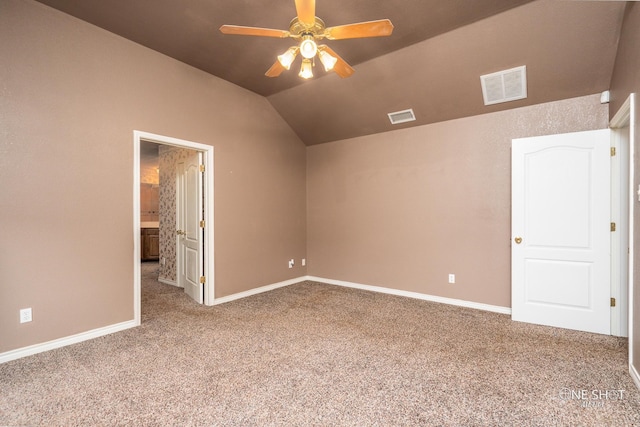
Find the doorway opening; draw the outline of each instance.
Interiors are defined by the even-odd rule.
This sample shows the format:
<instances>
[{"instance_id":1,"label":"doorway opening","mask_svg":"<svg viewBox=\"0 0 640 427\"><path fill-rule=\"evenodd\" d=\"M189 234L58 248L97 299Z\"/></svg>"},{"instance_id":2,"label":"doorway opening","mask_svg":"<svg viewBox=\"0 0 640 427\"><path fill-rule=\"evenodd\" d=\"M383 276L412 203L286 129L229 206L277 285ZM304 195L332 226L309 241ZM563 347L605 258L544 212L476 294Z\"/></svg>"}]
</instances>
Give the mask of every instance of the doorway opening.
<instances>
[{"instance_id":1,"label":"doorway opening","mask_svg":"<svg viewBox=\"0 0 640 427\"><path fill-rule=\"evenodd\" d=\"M137 325L141 323L141 277L142 225L149 226L141 222L141 155L143 148L151 144L159 144L159 151L166 151L195 154L198 164L187 172L183 161L180 166L186 174L182 180L176 180L176 187L182 183L186 184L181 191L183 200L197 206L185 210L184 206L175 209L171 218L176 221L176 228L164 233L165 237L161 244L166 247L175 249L158 254L158 262L163 263L170 262L183 270L181 272L175 271L175 278L161 277L161 282L178 285L178 273L190 280L191 286L181 285L190 291L189 296L198 302L213 306L214 298L214 266L213 233L214 229L213 204L214 148L208 145L140 131L134 131L134 198L133 202L134 234L134 318ZM184 212L196 215L196 220L185 221ZM167 254L176 258L168 261ZM159 207L161 217L163 207ZM158 225L162 224L161 218ZM173 228L174 224L168 224Z\"/></svg>"}]
</instances>

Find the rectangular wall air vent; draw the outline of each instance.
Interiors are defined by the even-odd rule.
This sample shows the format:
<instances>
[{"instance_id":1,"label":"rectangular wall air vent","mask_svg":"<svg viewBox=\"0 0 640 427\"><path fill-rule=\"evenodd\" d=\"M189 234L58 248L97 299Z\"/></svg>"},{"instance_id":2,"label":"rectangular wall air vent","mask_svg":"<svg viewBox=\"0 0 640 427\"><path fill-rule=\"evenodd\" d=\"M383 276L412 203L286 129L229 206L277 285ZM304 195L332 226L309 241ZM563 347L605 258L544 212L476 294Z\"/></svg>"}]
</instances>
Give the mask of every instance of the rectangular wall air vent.
<instances>
[{"instance_id":1,"label":"rectangular wall air vent","mask_svg":"<svg viewBox=\"0 0 640 427\"><path fill-rule=\"evenodd\" d=\"M481 82L484 101L484 105L489 105L527 98L526 66L521 66L515 68L481 76Z\"/></svg>"},{"instance_id":2,"label":"rectangular wall air vent","mask_svg":"<svg viewBox=\"0 0 640 427\"><path fill-rule=\"evenodd\" d=\"M402 123L416 120L415 115L412 109L408 109L406 110L390 113L387 114L392 124L398 124Z\"/></svg>"}]
</instances>

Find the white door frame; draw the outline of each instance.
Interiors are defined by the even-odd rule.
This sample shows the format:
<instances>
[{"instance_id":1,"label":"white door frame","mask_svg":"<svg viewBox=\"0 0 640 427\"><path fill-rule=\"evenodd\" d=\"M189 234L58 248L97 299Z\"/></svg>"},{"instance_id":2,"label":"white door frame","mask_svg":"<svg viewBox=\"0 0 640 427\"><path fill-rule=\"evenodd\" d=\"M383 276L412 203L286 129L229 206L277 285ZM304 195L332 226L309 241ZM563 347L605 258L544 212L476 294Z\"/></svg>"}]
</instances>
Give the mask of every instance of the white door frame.
<instances>
[{"instance_id":1,"label":"white door frame","mask_svg":"<svg viewBox=\"0 0 640 427\"><path fill-rule=\"evenodd\" d=\"M627 288L628 294L628 325L629 347L629 371L636 385L640 388L640 367L633 365L635 348L633 344L635 339L634 326L634 293L637 292L634 285L634 213L636 200L636 196L640 198L640 194L636 195L635 190L635 120L636 114L635 95L632 92L610 122L610 127L615 131L628 133L628 142L629 148L628 157L629 170L628 193L629 207L628 216L628 284Z\"/></svg>"},{"instance_id":2,"label":"white door frame","mask_svg":"<svg viewBox=\"0 0 640 427\"><path fill-rule=\"evenodd\" d=\"M134 320L137 326L141 324L141 295L140 240L140 141L145 141L182 148L197 150L203 153L203 160L206 170L204 181L204 219L206 224L203 243L205 256L204 261L204 274L207 279L204 285L204 305L213 305L215 292L214 249L214 147L209 145L141 131L134 130L133 144L134 148L133 181L133 228L134 246L133 250L134 280Z\"/></svg>"},{"instance_id":3,"label":"white door frame","mask_svg":"<svg viewBox=\"0 0 640 427\"><path fill-rule=\"evenodd\" d=\"M611 297L616 299L616 305L611 310L611 335L625 337L629 336L629 312L628 308L629 300L629 260L631 255L630 236L631 223L632 219L629 214L632 207L633 198L630 189L632 185L632 170L630 166L633 158L630 154L634 148L630 146L629 123L629 98L627 101L610 122L612 133L611 145L616 151L616 155L612 157L611 170L612 197L611 204L611 221L616 223L616 232L611 233Z\"/></svg>"}]
</instances>

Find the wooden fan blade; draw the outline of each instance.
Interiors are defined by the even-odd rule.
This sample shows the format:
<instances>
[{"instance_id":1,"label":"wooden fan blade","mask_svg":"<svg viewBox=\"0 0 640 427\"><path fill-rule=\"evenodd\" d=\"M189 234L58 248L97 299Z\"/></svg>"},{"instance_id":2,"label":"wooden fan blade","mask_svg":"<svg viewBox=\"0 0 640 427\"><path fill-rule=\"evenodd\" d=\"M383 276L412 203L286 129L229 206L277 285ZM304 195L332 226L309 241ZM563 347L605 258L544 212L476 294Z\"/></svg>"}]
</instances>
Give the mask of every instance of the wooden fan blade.
<instances>
[{"instance_id":1,"label":"wooden fan blade","mask_svg":"<svg viewBox=\"0 0 640 427\"><path fill-rule=\"evenodd\" d=\"M325 37L330 40L335 40L357 38L388 36L392 33L394 27L389 19L384 19L382 20L370 21L327 28L324 33Z\"/></svg>"},{"instance_id":2,"label":"wooden fan blade","mask_svg":"<svg viewBox=\"0 0 640 427\"><path fill-rule=\"evenodd\" d=\"M271 67L265 74L266 76L271 77L277 77L286 69L277 59L274 64Z\"/></svg>"},{"instance_id":3,"label":"wooden fan blade","mask_svg":"<svg viewBox=\"0 0 640 427\"><path fill-rule=\"evenodd\" d=\"M273 29L262 28L231 25L222 25L219 30L224 34L239 35L260 36L281 38L285 38L290 36L289 31Z\"/></svg>"},{"instance_id":4,"label":"wooden fan blade","mask_svg":"<svg viewBox=\"0 0 640 427\"><path fill-rule=\"evenodd\" d=\"M329 54L337 59L337 61L334 66L332 70L336 72L341 78L345 78L351 76L355 71L353 68L329 47L324 45L318 47L325 51Z\"/></svg>"},{"instance_id":5,"label":"wooden fan blade","mask_svg":"<svg viewBox=\"0 0 640 427\"><path fill-rule=\"evenodd\" d=\"M311 27L315 25L315 0L295 0L295 4L297 13L298 20L306 26Z\"/></svg>"}]
</instances>

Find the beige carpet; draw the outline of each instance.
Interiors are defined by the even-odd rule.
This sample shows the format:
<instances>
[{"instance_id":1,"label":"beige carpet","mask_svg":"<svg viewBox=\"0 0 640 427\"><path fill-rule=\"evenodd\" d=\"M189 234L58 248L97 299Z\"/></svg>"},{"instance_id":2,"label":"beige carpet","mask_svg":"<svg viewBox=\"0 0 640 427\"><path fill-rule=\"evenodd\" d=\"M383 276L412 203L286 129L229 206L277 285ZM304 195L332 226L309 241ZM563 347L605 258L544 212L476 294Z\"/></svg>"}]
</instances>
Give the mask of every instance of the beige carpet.
<instances>
[{"instance_id":1,"label":"beige carpet","mask_svg":"<svg viewBox=\"0 0 640 427\"><path fill-rule=\"evenodd\" d=\"M640 425L640 394L627 373L627 341L623 339L512 322L509 316L314 283L306 282L215 307L196 306L179 289L156 282L157 264L143 264L143 323L141 327L0 365L0 425L24 426L226 426L396 426L400 425L503 426L623 426Z\"/></svg>"}]
</instances>

